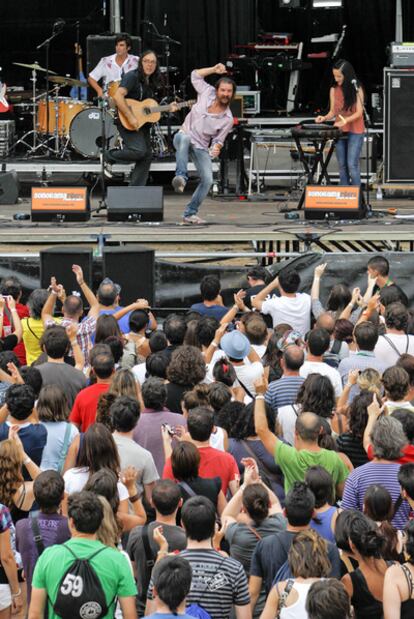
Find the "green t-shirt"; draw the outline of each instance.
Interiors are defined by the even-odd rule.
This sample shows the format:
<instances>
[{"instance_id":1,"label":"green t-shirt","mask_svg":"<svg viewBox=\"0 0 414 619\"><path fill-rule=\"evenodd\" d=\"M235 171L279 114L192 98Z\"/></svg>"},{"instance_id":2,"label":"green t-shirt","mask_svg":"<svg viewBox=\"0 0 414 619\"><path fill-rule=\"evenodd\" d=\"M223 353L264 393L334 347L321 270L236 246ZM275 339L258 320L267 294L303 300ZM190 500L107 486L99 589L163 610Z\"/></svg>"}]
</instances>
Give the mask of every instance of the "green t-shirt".
<instances>
[{"instance_id":1,"label":"green t-shirt","mask_svg":"<svg viewBox=\"0 0 414 619\"><path fill-rule=\"evenodd\" d=\"M76 556L82 559L88 557L101 548L106 548L94 558L90 562L101 582L107 604L111 603L115 596L122 597L135 596L137 591L131 568L125 556L116 549L104 546L100 541L80 538L73 538L66 543L73 551ZM72 554L62 545L55 545L45 549L37 561L33 576L32 587L47 590L48 598L55 602L59 586L63 576L75 560ZM54 612L51 604L48 600L48 619L60 619ZM114 616L115 602L114 602L103 619L109 619Z\"/></svg>"},{"instance_id":2,"label":"green t-shirt","mask_svg":"<svg viewBox=\"0 0 414 619\"><path fill-rule=\"evenodd\" d=\"M285 492L287 493L291 488L295 481L303 481L307 471L311 466L320 466L326 469L333 477L334 486L344 481L348 477L349 471L341 459L336 452L323 449L317 452L305 450L299 450L280 441L277 441L274 458L276 462L282 470L285 480Z\"/></svg>"}]
</instances>

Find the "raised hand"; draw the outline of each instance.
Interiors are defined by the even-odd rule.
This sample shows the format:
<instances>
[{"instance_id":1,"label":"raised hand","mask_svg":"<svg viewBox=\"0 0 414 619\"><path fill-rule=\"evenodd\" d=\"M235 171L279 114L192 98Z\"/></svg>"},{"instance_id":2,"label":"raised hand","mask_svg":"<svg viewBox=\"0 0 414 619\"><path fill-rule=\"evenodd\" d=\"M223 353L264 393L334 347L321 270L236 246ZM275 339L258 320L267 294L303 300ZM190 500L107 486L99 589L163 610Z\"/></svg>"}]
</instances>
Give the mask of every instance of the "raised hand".
<instances>
[{"instance_id":1,"label":"raised hand","mask_svg":"<svg viewBox=\"0 0 414 619\"><path fill-rule=\"evenodd\" d=\"M214 67L214 72L217 74L223 74L227 73L227 70L224 64L220 63L217 63Z\"/></svg>"},{"instance_id":2,"label":"raised hand","mask_svg":"<svg viewBox=\"0 0 414 619\"><path fill-rule=\"evenodd\" d=\"M73 264L72 267L72 272L75 274L76 278L78 284L81 285L84 283L84 277L82 267L79 265Z\"/></svg>"},{"instance_id":3,"label":"raised hand","mask_svg":"<svg viewBox=\"0 0 414 619\"><path fill-rule=\"evenodd\" d=\"M254 382L254 384L255 390L257 395L264 395L266 392L268 387L268 383L264 375L261 378Z\"/></svg>"},{"instance_id":4,"label":"raised hand","mask_svg":"<svg viewBox=\"0 0 414 619\"><path fill-rule=\"evenodd\" d=\"M316 266L314 270L314 276L321 278L324 273L327 266L327 263L323 263L321 264Z\"/></svg>"}]
</instances>

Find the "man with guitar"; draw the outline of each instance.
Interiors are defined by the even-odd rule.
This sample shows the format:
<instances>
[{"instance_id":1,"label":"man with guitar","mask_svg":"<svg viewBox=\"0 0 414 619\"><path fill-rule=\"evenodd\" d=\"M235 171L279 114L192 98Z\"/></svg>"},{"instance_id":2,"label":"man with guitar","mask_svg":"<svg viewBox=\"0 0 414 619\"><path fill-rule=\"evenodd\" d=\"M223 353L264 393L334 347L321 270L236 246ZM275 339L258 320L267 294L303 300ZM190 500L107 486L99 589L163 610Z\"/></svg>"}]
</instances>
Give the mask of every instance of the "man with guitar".
<instances>
[{"instance_id":1,"label":"man with guitar","mask_svg":"<svg viewBox=\"0 0 414 619\"><path fill-rule=\"evenodd\" d=\"M150 167L152 154L150 138L150 124L144 124L140 129L140 123L135 117L125 98L141 101L153 97L156 90L160 85L160 76L157 55L149 49L141 55L137 69L125 74L114 96L114 100L121 116L127 119L130 129L125 128L123 124L119 124L119 130L123 143L123 149L111 149L106 156L106 168L107 176L112 176L107 164L136 161L135 166L131 174L130 185L141 186L146 184Z\"/></svg>"},{"instance_id":2,"label":"man with guitar","mask_svg":"<svg viewBox=\"0 0 414 619\"><path fill-rule=\"evenodd\" d=\"M102 57L96 67L89 73L88 82L95 91L98 97L102 97L103 93L103 89L98 83L101 79L107 85L113 82L120 82L124 74L136 69L138 65L139 57L134 55L129 54L132 45L131 38L126 34L120 34L115 41L115 49L116 53L106 57Z\"/></svg>"},{"instance_id":3,"label":"man with guitar","mask_svg":"<svg viewBox=\"0 0 414 619\"><path fill-rule=\"evenodd\" d=\"M174 139L174 146L176 150L176 174L171 183L178 194L183 192L188 178L187 169L190 155L200 176L200 182L184 212L183 219L183 224L202 224L207 223L197 215L200 205L207 195L213 181L212 168L212 159L219 156L221 149L228 134L233 126L233 117L229 106L236 93L236 83L228 77L221 77L213 88L203 79L213 74L223 75L227 71L223 64L219 63L212 67L194 70L191 75L191 79L193 86L198 93L197 102L192 108Z\"/></svg>"}]
</instances>

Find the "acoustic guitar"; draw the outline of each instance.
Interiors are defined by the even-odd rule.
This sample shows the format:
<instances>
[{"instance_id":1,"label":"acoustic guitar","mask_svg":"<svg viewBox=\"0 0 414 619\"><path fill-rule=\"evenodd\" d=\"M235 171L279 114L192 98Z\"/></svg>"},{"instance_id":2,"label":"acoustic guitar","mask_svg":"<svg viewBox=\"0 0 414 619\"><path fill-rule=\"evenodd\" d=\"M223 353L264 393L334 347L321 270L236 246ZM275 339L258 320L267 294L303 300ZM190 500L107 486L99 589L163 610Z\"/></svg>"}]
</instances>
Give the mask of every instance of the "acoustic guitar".
<instances>
[{"instance_id":1,"label":"acoustic guitar","mask_svg":"<svg viewBox=\"0 0 414 619\"><path fill-rule=\"evenodd\" d=\"M162 112L171 112L173 104L160 105L154 99L146 99L142 101L135 101L137 100L127 98L125 100L132 113L139 124L137 128L133 127L123 113L118 109L119 118L124 128L133 131L138 131L141 127L147 123L155 123L159 121ZM183 102L174 104L179 109L190 107L196 102L195 99Z\"/></svg>"}]
</instances>

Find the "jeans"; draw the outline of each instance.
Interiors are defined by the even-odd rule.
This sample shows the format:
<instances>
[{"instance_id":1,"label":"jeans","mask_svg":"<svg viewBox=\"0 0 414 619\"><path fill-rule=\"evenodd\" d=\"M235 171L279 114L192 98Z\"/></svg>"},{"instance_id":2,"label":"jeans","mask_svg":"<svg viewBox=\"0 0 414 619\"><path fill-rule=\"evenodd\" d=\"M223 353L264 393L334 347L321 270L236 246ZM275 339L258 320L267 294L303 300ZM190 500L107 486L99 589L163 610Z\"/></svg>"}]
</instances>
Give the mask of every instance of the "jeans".
<instances>
[{"instance_id":1,"label":"jeans","mask_svg":"<svg viewBox=\"0 0 414 619\"><path fill-rule=\"evenodd\" d=\"M135 161L136 163L131 173L130 182L130 186L141 186L146 185L151 164L152 154L150 139L150 130L146 126L137 131L130 131L121 126L118 128L123 142L123 149L111 149L107 154L107 160L112 163L121 163Z\"/></svg>"},{"instance_id":2,"label":"jeans","mask_svg":"<svg viewBox=\"0 0 414 619\"><path fill-rule=\"evenodd\" d=\"M210 155L208 151L204 149L194 147L191 143L189 136L180 130L174 137L173 143L176 150L176 176L182 176L187 182L188 178L188 173L187 169L190 155L200 177L200 181L192 196L190 201L185 210L184 217L188 217L197 213L201 204L207 195L213 182L212 163Z\"/></svg>"},{"instance_id":3,"label":"jeans","mask_svg":"<svg viewBox=\"0 0 414 619\"><path fill-rule=\"evenodd\" d=\"M336 145L336 155L339 166L340 185L354 185L358 186L361 184L360 171L360 155L364 139L364 134L357 134L349 132L347 138L341 138Z\"/></svg>"}]
</instances>

